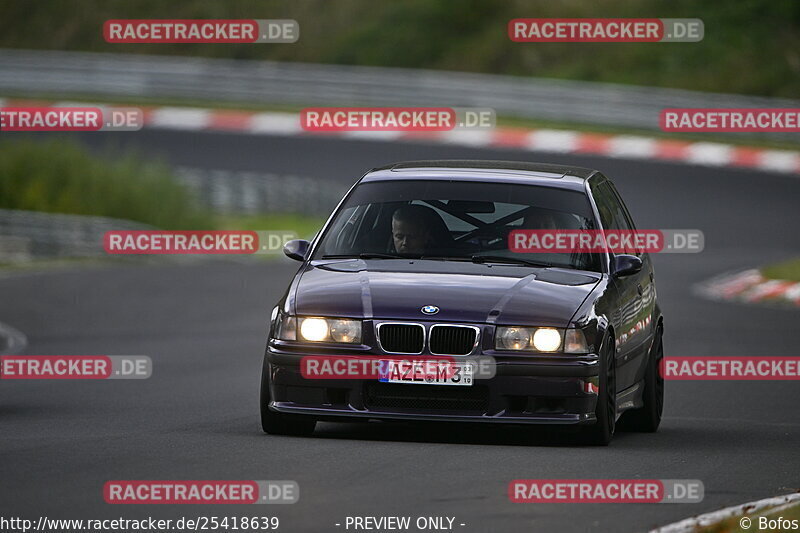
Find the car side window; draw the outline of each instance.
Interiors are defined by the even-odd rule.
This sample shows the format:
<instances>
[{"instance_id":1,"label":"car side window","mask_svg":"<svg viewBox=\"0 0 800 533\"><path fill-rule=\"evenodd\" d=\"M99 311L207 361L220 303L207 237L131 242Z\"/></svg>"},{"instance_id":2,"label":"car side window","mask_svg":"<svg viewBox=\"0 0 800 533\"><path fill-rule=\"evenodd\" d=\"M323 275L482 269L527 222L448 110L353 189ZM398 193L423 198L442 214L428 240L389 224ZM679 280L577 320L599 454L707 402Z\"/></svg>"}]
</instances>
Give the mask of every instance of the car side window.
<instances>
[{"instance_id":1,"label":"car side window","mask_svg":"<svg viewBox=\"0 0 800 533\"><path fill-rule=\"evenodd\" d=\"M609 225L607 229L622 230L629 230L631 229L620 202L610 184L606 181L601 184L599 188L602 192L603 198L608 210Z\"/></svg>"},{"instance_id":2,"label":"car side window","mask_svg":"<svg viewBox=\"0 0 800 533\"><path fill-rule=\"evenodd\" d=\"M365 206L353 206L344 210L342 214L337 220L331 230L331 234L336 236L333 240L326 241L324 254L339 253L347 253L352 249L356 236L358 226L362 219L365 211Z\"/></svg>"},{"instance_id":3,"label":"car side window","mask_svg":"<svg viewBox=\"0 0 800 533\"><path fill-rule=\"evenodd\" d=\"M627 225L628 229L635 231L636 227L631 216L616 187L611 182L606 182L613 193L620 212ZM635 254L637 256L642 257L645 251L641 249L636 249Z\"/></svg>"},{"instance_id":4,"label":"car side window","mask_svg":"<svg viewBox=\"0 0 800 533\"><path fill-rule=\"evenodd\" d=\"M628 225L629 229L635 230L636 226L634 223L629 211L626 206L621 196L616 188L613 184L609 182L605 182L609 187L612 191L621 212Z\"/></svg>"},{"instance_id":5,"label":"car side window","mask_svg":"<svg viewBox=\"0 0 800 533\"><path fill-rule=\"evenodd\" d=\"M599 213L603 228L607 230L631 230L635 229L629 214L612 184L608 181L604 181L598 185L593 185L592 189ZM639 256L643 253L638 249L635 254Z\"/></svg>"},{"instance_id":6,"label":"car side window","mask_svg":"<svg viewBox=\"0 0 800 533\"><path fill-rule=\"evenodd\" d=\"M596 202L602 225L604 230L609 230L630 229L613 191L609 186L608 181L603 181L601 184L592 186L593 195Z\"/></svg>"}]
</instances>

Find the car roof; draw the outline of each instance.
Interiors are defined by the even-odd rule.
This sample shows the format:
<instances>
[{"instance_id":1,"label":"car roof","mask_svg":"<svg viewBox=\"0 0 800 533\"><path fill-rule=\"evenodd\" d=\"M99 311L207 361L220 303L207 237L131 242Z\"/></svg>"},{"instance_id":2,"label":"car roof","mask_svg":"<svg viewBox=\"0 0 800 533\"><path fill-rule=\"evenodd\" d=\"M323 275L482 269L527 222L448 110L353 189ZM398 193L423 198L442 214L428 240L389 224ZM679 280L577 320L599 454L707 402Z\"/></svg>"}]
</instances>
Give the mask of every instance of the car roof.
<instances>
[{"instance_id":1,"label":"car roof","mask_svg":"<svg viewBox=\"0 0 800 533\"><path fill-rule=\"evenodd\" d=\"M361 182L412 180L439 180L462 181L497 182L537 185L550 187L585 191L585 181L598 171L580 167L519 161L469 160L424 160L395 163L373 169L362 178Z\"/></svg>"}]
</instances>

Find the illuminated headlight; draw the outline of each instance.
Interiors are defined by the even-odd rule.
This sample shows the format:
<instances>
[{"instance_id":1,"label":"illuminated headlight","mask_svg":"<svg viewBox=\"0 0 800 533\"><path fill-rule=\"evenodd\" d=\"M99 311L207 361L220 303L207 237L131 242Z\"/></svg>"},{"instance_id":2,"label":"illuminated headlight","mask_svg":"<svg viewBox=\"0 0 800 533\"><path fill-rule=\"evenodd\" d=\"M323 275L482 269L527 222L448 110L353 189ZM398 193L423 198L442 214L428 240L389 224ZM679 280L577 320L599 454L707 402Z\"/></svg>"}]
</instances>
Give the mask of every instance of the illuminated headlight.
<instances>
[{"instance_id":1,"label":"illuminated headlight","mask_svg":"<svg viewBox=\"0 0 800 533\"><path fill-rule=\"evenodd\" d=\"M299 319L299 329L302 340L313 342L331 342L356 344L361 342L361 322L357 320L310 317Z\"/></svg>"},{"instance_id":2,"label":"illuminated headlight","mask_svg":"<svg viewBox=\"0 0 800 533\"><path fill-rule=\"evenodd\" d=\"M566 330L546 327L515 327L498 327L496 331L496 338L495 345L496 349L505 350L540 352L548 353L562 351L566 353L589 353L585 337L582 331L577 329L570 329Z\"/></svg>"},{"instance_id":3,"label":"illuminated headlight","mask_svg":"<svg viewBox=\"0 0 800 533\"><path fill-rule=\"evenodd\" d=\"M306 318L301 319L300 332L304 340L317 342L326 340L329 336L329 327L327 321L321 318Z\"/></svg>"},{"instance_id":4,"label":"illuminated headlight","mask_svg":"<svg viewBox=\"0 0 800 533\"><path fill-rule=\"evenodd\" d=\"M533 345L536 350L543 352L555 352L560 348L562 341L561 331L551 328L537 328L533 336Z\"/></svg>"}]
</instances>

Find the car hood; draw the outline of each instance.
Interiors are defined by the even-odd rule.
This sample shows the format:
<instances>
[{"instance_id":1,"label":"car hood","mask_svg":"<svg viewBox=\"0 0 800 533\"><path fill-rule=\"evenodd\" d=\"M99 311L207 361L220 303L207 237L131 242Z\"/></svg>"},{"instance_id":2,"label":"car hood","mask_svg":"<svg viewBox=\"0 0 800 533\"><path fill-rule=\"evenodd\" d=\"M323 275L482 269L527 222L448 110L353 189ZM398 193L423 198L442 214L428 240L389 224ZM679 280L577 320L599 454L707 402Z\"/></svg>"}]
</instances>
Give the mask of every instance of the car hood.
<instances>
[{"instance_id":1,"label":"car hood","mask_svg":"<svg viewBox=\"0 0 800 533\"><path fill-rule=\"evenodd\" d=\"M448 322L490 323L566 327L577 309L600 280L600 274L552 268L530 268L511 265L492 265L457 262L406 260L346 260L311 263L300 275L294 296L294 313L303 316L325 316L362 318L416 320L427 319ZM421 308L428 305L436 306L441 310L433 316L422 314Z\"/></svg>"}]
</instances>

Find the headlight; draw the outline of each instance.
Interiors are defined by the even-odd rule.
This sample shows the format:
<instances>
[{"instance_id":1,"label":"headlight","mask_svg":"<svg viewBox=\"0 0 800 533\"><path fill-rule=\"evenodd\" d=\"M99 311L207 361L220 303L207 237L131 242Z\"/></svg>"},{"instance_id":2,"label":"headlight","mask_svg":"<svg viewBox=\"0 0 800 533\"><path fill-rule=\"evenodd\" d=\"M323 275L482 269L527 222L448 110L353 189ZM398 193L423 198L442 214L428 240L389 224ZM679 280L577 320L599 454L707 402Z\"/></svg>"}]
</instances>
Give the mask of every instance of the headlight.
<instances>
[{"instance_id":1,"label":"headlight","mask_svg":"<svg viewBox=\"0 0 800 533\"><path fill-rule=\"evenodd\" d=\"M350 343L356 343L360 342L361 334L361 323L354 320L334 320L330 322L330 336L335 342Z\"/></svg>"},{"instance_id":2,"label":"headlight","mask_svg":"<svg viewBox=\"0 0 800 533\"><path fill-rule=\"evenodd\" d=\"M326 339L329 335L329 326L325 319L319 318L305 318L301 320L300 331L301 335L305 340L318 342Z\"/></svg>"},{"instance_id":3,"label":"headlight","mask_svg":"<svg viewBox=\"0 0 800 533\"><path fill-rule=\"evenodd\" d=\"M502 350L525 351L550 353L559 351L563 347L563 353L589 353L586 340L582 331L577 329L569 329L565 330L547 327L528 327L514 326L512 327L498 327L496 333L495 348Z\"/></svg>"},{"instance_id":4,"label":"headlight","mask_svg":"<svg viewBox=\"0 0 800 533\"><path fill-rule=\"evenodd\" d=\"M552 328L538 328L533 335L533 347L539 351L546 352L555 352L561 345L562 339L560 331Z\"/></svg>"},{"instance_id":5,"label":"headlight","mask_svg":"<svg viewBox=\"0 0 800 533\"><path fill-rule=\"evenodd\" d=\"M361 342L361 322L349 319L339 319L310 317L299 319L300 325L300 335L303 340L314 342L333 342L357 344Z\"/></svg>"},{"instance_id":6,"label":"headlight","mask_svg":"<svg viewBox=\"0 0 800 533\"><path fill-rule=\"evenodd\" d=\"M524 350L529 349L532 341L532 328L514 327L498 327L496 337L496 347L501 349L514 350Z\"/></svg>"}]
</instances>

